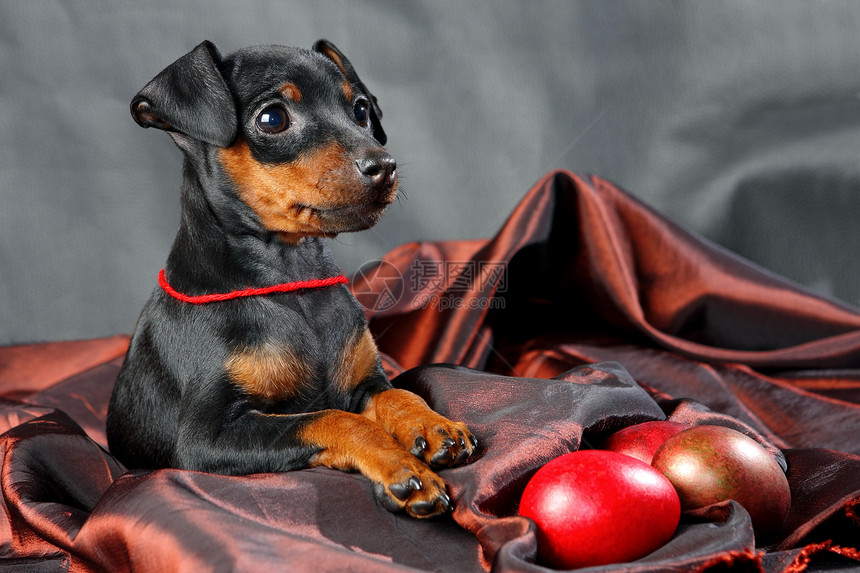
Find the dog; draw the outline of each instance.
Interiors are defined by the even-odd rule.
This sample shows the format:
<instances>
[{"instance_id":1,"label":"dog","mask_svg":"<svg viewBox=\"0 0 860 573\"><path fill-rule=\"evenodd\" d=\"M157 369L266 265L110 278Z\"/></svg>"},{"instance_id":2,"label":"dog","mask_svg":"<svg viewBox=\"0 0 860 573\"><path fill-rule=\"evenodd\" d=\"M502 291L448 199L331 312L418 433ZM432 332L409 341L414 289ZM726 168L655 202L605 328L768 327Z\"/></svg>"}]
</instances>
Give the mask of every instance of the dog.
<instances>
[{"instance_id":1,"label":"dog","mask_svg":"<svg viewBox=\"0 0 860 573\"><path fill-rule=\"evenodd\" d=\"M360 472L372 482L375 493L383 507L419 518L441 515L453 507L444 482L433 470L461 464L473 454L478 442L463 423L453 422L433 411L418 395L393 387L385 374L361 306L351 294L326 245L328 236L371 228L397 196L398 180L396 162L386 150L381 109L346 57L332 43L320 39L311 50L278 46L245 48L223 58L213 44L205 41L162 71L137 94L130 107L137 124L166 131L184 154L179 228L164 269L139 318L109 404L107 431L110 451L129 468L177 468L231 475L288 471L317 466Z\"/></svg>"}]
</instances>

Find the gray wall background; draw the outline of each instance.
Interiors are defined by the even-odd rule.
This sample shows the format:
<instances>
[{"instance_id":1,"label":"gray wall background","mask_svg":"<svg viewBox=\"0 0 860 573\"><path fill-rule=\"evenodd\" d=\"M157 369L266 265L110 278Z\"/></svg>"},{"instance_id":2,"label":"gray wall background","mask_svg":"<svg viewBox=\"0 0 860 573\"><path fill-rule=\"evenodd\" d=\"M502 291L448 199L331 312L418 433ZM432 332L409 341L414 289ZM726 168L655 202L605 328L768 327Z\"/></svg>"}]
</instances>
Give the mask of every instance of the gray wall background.
<instances>
[{"instance_id":1,"label":"gray wall background","mask_svg":"<svg viewBox=\"0 0 860 573\"><path fill-rule=\"evenodd\" d=\"M209 1L0 0L0 344L94 337L130 331L167 255L177 225L181 155L164 133L137 128L127 112L130 99L155 74L206 38L226 53L251 44L276 43L309 47L317 38L327 37L346 53L382 105L391 150L400 162L406 199L395 205L375 229L333 240L335 255L347 273L406 241L491 237L523 194L547 171L559 167L607 177L685 226L823 294L860 303L860 164L860 3L851 0L547 1L492 0Z\"/></svg>"}]
</instances>

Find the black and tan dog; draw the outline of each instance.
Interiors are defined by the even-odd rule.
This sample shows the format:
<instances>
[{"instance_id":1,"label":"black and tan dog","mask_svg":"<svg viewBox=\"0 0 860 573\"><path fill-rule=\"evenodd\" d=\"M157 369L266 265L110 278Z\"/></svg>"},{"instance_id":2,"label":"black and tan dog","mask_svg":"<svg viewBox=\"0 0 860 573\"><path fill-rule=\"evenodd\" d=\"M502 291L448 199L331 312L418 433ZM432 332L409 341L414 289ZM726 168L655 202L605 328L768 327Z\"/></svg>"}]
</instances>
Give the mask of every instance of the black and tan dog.
<instances>
[{"instance_id":1,"label":"black and tan dog","mask_svg":"<svg viewBox=\"0 0 860 573\"><path fill-rule=\"evenodd\" d=\"M273 46L244 49L224 58L206 41L157 75L132 101L132 115L141 126L165 129L185 154L180 228L157 286L142 312L110 403L107 424L110 450L130 468L172 467L228 474L278 472L318 465L363 473L373 482L383 506L419 517L439 515L452 507L443 482L430 468L455 466L472 454L477 442L464 424L452 422L431 410L419 396L392 387L383 370L362 310L346 286L322 238L372 227L395 197L398 181L395 162L382 146L386 141L376 100L359 79L348 59L332 44L321 39L311 50Z\"/></svg>"}]
</instances>

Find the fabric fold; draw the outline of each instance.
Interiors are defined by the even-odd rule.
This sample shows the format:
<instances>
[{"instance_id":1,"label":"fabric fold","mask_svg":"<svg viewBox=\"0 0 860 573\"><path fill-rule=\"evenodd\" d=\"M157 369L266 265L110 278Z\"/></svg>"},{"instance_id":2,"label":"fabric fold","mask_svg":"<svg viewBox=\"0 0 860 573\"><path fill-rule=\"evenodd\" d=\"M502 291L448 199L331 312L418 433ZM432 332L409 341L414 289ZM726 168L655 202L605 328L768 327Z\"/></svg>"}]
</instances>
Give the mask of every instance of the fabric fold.
<instances>
[{"instance_id":1,"label":"fabric fold","mask_svg":"<svg viewBox=\"0 0 860 573\"><path fill-rule=\"evenodd\" d=\"M788 519L776 540L756 540L745 509L731 501L685 516L672 541L639 561L589 569L595 571L795 571L856 565L860 557L860 312L848 305L812 293L680 228L608 181L561 171L547 174L526 195L492 239L403 244L350 285L364 306L392 383L420 394L439 412L467 423L479 441L478 453L463 466L441 471L456 505L452 516L425 522L390 513L375 503L371 484L361 476L322 468L238 477L172 470L127 472L105 449L104 418L125 336L78 346L61 346L0 349L0 385L11 389L0 404L0 566L81 571L240 570L523 572L548 571L538 563L534 523L517 515L522 488L541 465L566 452L596 446L610 433L643 421L668 419L693 424L723 424L753 436L785 465L793 499ZM60 348L59 363L36 368Z\"/></svg>"}]
</instances>

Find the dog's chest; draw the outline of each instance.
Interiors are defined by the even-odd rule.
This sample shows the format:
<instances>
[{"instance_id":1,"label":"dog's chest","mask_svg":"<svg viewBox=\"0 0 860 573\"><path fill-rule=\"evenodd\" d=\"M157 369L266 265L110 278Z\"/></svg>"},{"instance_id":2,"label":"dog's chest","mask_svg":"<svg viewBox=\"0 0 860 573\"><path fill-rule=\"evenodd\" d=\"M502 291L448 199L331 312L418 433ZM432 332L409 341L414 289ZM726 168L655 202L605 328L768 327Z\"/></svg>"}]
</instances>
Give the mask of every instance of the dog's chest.
<instances>
[{"instance_id":1,"label":"dog's chest","mask_svg":"<svg viewBox=\"0 0 860 573\"><path fill-rule=\"evenodd\" d=\"M234 344L226 360L225 369L230 380L250 396L269 402L319 400L321 391L330 394L333 389L340 393L346 393L372 373L377 363L377 351L360 310L351 298L345 300L337 296L304 297L284 305L271 302L254 314L254 325L248 325L255 333Z\"/></svg>"}]
</instances>

